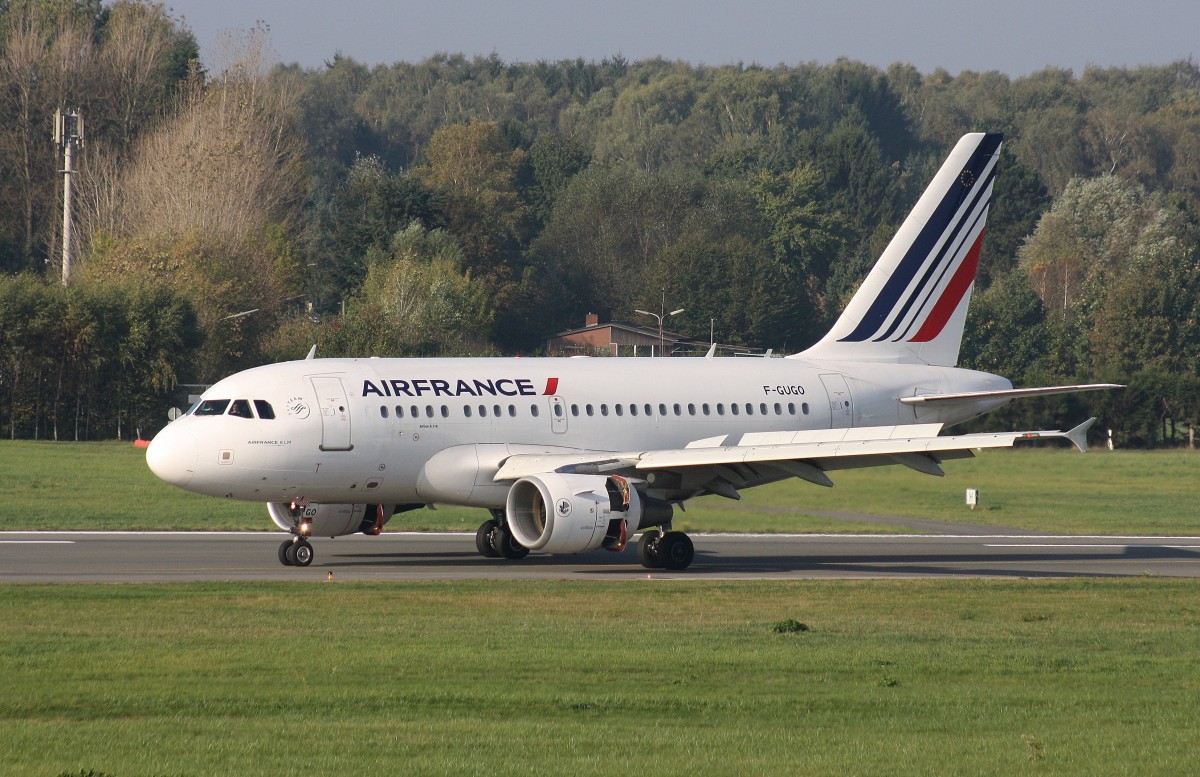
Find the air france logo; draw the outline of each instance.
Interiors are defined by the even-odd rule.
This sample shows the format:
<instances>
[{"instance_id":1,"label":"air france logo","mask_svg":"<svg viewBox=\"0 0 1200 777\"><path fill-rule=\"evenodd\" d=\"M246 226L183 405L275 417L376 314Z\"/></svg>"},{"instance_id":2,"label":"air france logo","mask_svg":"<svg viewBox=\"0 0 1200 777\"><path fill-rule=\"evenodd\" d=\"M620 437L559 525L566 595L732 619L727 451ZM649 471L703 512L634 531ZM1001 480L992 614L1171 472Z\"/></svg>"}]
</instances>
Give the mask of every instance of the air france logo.
<instances>
[{"instance_id":1,"label":"air france logo","mask_svg":"<svg viewBox=\"0 0 1200 777\"><path fill-rule=\"evenodd\" d=\"M569 516L572 511L572 507L571 502L567 499L564 498L559 500L556 505L556 509L559 516L564 518Z\"/></svg>"},{"instance_id":2,"label":"air france logo","mask_svg":"<svg viewBox=\"0 0 1200 777\"><path fill-rule=\"evenodd\" d=\"M381 380L377 383L364 379L362 396L397 397L417 397L430 396L434 397L535 396L540 395L532 380L524 378L501 378L484 380L476 379L467 380L419 379L406 380L400 379ZM555 395L558 390L559 378L548 378L542 395Z\"/></svg>"}]
</instances>

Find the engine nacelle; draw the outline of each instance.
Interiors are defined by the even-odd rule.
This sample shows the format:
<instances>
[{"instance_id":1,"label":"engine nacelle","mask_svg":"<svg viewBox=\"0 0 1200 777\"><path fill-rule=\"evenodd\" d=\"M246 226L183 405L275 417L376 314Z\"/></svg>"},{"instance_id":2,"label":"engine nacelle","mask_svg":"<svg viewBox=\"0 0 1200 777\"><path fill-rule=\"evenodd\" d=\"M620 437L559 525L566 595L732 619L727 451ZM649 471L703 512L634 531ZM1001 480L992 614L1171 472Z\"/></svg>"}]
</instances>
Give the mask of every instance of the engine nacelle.
<instances>
[{"instance_id":1,"label":"engine nacelle","mask_svg":"<svg viewBox=\"0 0 1200 777\"><path fill-rule=\"evenodd\" d=\"M547 473L523 478L515 482L508 493L506 508L507 524L514 538L522 545L530 549L554 553L576 553L603 547L618 549L640 528L643 516L643 501L637 491L622 477Z\"/></svg>"},{"instance_id":2,"label":"engine nacelle","mask_svg":"<svg viewBox=\"0 0 1200 777\"><path fill-rule=\"evenodd\" d=\"M377 534L393 513L394 505L288 503L268 503L268 511L275 524L286 531L299 533L303 536L323 536L334 537L356 533Z\"/></svg>"}]
</instances>

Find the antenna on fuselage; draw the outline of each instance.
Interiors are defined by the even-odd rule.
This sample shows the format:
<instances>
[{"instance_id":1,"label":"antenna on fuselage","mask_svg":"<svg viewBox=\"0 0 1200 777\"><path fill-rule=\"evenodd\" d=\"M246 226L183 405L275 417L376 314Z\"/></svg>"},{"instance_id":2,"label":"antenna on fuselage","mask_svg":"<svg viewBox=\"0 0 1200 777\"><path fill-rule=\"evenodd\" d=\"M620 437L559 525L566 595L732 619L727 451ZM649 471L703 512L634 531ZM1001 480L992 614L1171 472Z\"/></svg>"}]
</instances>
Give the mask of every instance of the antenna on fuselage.
<instances>
[{"instance_id":1,"label":"antenna on fuselage","mask_svg":"<svg viewBox=\"0 0 1200 777\"><path fill-rule=\"evenodd\" d=\"M310 361L314 359L317 348L317 344L314 344L309 351L305 359L306 361Z\"/></svg>"}]
</instances>

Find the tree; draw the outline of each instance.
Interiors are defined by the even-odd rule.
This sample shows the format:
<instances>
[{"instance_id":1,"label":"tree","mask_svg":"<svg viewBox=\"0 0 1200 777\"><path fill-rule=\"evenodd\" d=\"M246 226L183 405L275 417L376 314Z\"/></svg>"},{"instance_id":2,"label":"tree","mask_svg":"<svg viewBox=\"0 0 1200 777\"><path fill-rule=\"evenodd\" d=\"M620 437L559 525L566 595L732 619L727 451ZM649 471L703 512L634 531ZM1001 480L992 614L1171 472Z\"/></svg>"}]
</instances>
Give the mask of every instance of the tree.
<instances>
[{"instance_id":1,"label":"tree","mask_svg":"<svg viewBox=\"0 0 1200 777\"><path fill-rule=\"evenodd\" d=\"M429 231L414 222L394 236L390 257L371 264L359 294L348 305L339 345L347 353L383 356L426 356L479 354L489 351L488 341L494 316L489 286L463 271L463 252L453 237L441 230Z\"/></svg>"},{"instance_id":2,"label":"tree","mask_svg":"<svg viewBox=\"0 0 1200 777\"><path fill-rule=\"evenodd\" d=\"M498 123L474 120L467 124L448 125L436 132L425 151L425 161L415 171L427 185L444 196L444 211L448 228L462 243L467 269L502 282L510 280L511 270L505 266L513 260L526 239L530 208L520 197L517 186L519 170L525 162L526 152L507 146Z\"/></svg>"}]
</instances>

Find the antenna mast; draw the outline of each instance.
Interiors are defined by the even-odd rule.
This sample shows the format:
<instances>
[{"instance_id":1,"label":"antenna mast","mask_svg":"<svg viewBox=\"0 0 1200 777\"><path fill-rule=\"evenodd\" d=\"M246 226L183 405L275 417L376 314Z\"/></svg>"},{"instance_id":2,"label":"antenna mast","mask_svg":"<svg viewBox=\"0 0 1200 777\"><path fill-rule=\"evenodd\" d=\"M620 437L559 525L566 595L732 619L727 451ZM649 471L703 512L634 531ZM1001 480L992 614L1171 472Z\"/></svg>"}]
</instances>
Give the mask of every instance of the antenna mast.
<instances>
[{"instance_id":1,"label":"antenna mast","mask_svg":"<svg viewBox=\"0 0 1200 777\"><path fill-rule=\"evenodd\" d=\"M65 111L60 108L55 111L53 140L63 150L65 165L61 172L64 176L63 197L62 262L62 282L64 286L69 285L71 269L71 233L72 221L71 216L72 194L73 156L75 149L82 147L84 136L84 127L83 120L77 109Z\"/></svg>"}]
</instances>

